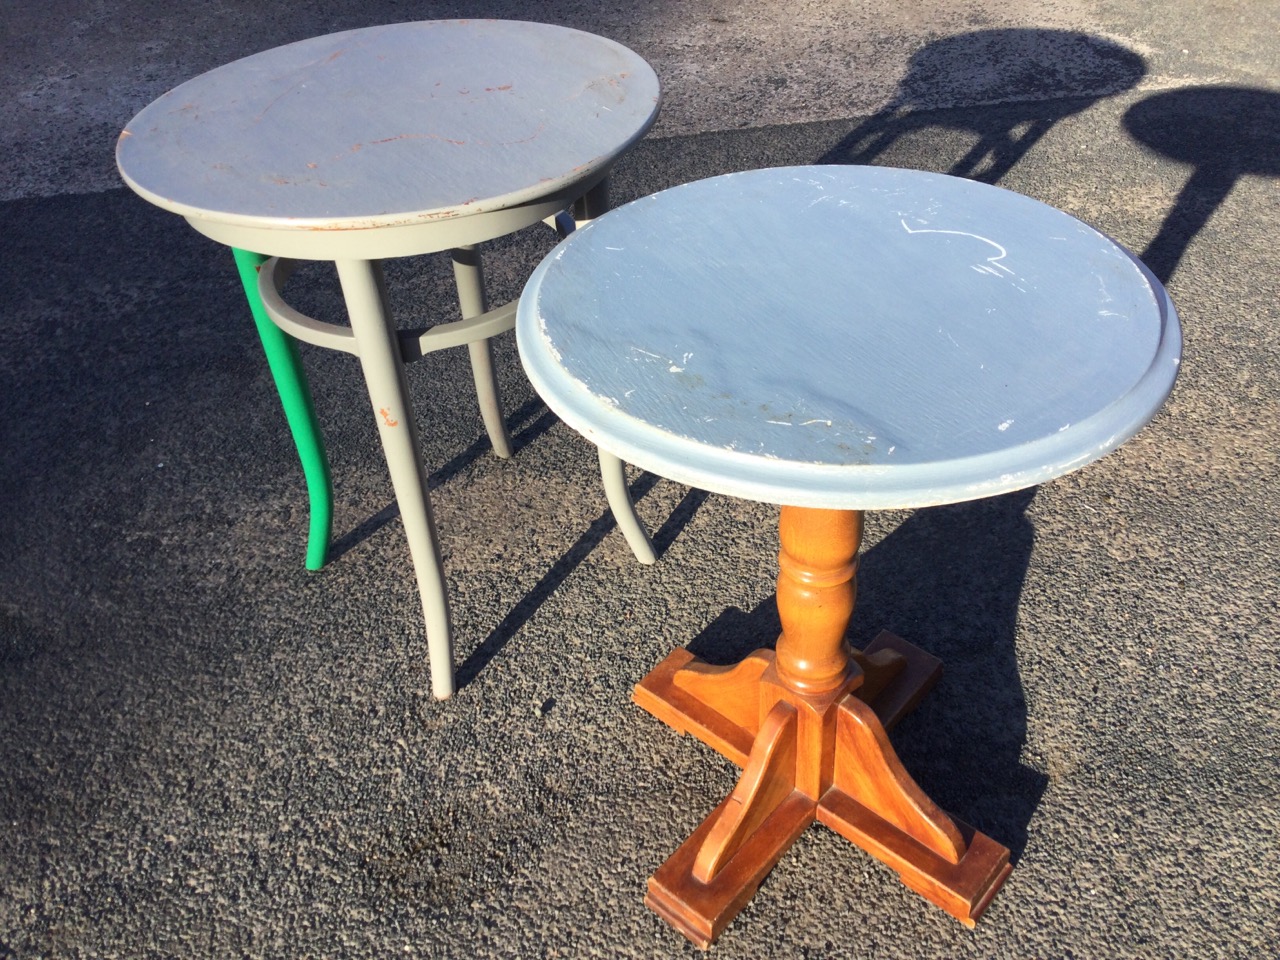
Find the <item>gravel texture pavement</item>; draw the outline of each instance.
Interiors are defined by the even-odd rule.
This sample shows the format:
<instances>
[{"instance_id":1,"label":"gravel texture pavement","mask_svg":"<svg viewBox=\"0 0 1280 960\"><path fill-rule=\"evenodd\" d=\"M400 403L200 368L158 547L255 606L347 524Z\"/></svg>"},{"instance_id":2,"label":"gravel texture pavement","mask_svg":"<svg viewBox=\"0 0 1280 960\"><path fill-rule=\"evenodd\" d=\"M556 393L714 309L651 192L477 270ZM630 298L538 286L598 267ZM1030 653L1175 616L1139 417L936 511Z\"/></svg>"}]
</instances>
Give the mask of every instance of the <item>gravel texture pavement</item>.
<instances>
[{"instance_id":1,"label":"gravel texture pavement","mask_svg":"<svg viewBox=\"0 0 1280 960\"><path fill-rule=\"evenodd\" d=\"M629 703L630 687L675 645L725 663L775 639L776 510L632 473L639 509L662 553L651 569L635 563L603 504L592 448L550 415L524 379L510 334L498 342L499 375L519 453L509 462L490 455L462 356L436 354L410 368L453 600L461 691L447 703L430 698L420 603L356 361L304 348L335 474L337 556L318 574L303 570L307 504L299 469L227 252L125 189L112 168L115 134L149 100L196 73L278 43L372 23L459 16L547 20L610 35L648 58L666 85L661 122L615 173L618 203L696 178L762 166L830 161L913 167L986 179L1063 208L1131 247L1166 281L1185 324L1185 359L1175 393L1153 424L1110 457L1042 487L977 503L869 516L853 642L889 628L944 659L944 680L893 736L907 768L940 804L1013 849L1015 872L971 932L903 887L889 870L820 826L806 832L713 949L718 958L1258 958L1280 953L1280 600L1280 252L1280 13L1264 0L867 3L657 0L616 9L571 0L361 4L57 0L5 7L0 71L0 957L693 957L699 953L642 905L645 879L733 786L736 768L691 738L681 738ZM453 314L448 263L418 257L387 266L394 301L406 326ZM554 237L538 230L490 245L494 301L515 295ZM331 318L342 311L332 270L313 265L297 306Z\"/></svg>"}]
</instances>

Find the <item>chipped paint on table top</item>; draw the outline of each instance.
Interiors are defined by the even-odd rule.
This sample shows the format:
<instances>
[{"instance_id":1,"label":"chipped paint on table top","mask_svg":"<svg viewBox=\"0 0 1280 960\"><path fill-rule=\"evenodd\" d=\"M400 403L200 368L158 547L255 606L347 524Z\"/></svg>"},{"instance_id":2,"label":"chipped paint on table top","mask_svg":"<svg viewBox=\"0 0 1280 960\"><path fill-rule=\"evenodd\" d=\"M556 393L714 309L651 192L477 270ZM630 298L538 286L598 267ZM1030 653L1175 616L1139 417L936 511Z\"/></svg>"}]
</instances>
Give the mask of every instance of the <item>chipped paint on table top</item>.
<instances>
[{"instance_id":1,"label":"chipped paint on table top","mask_svg":"<svg viewBox=\"0 0 1280 960\"><path fill-rule=\"evenodd\" d=\"M143 109L124 129L117 144L117 164L130 187L160 206L186 216L246 226L288 229L358 229L454 218L501 209L544 196L605 168L645 133L656 118L660 93L657 77L641 57L611 40L563 27L510 21L472 20L405 23L366 28L306 40L262 52L218 68L184 83Z\"/></svg>"},{"instance_id":2,"label":"chipped paint on table top","mask_svg":"<svg viewBox=\"0 0 1280 960\"><path fill-rule=\"evenodd\" d=\"M870 167L800 167L733 174L678 187L614 210L562 243L535 272L522 299L517 327L522 359L536 388L566 421L608 450L660 474L708 489L773 502L836 507L899 507L958 501L1033 485L1098 458L1133 434L1154 415L1172 387L1182 346L1177 316L1162 287L1130 253L1066 213L1000 188L935 174Z\"/></svg>"}]
</instances>

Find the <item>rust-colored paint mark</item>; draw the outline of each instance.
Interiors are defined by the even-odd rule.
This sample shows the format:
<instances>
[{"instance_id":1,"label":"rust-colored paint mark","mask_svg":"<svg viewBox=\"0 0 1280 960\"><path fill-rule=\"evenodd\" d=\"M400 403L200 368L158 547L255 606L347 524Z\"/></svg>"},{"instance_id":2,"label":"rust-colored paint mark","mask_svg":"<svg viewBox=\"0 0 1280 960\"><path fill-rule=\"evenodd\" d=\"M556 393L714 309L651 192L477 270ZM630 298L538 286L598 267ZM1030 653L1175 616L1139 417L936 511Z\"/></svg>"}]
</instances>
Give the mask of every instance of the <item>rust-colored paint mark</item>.
<instances>
[{"instance_id":1,"label":"rust-colored paint mark","mask_svg":"<svg viewBox=\"0 0 1280 960\"><path fill-rule=\"evenodd\" d=\"M308 169L316 169L319 165L313 162L308 162L307 165Z\"/></svg>"},{"instance_id":2,"label":"rust-colored paint mark","mask_svg":"<svg viewBox=\"0 0 1280 960\"><path fill-rule=\"evenodd\" d=\"M465 145L467 141L452 139L434 134L403 134L392 137L385 138L378 140L370 141L370 145L383 144L403 140L429 139L436 140L456 145Z\"/></svg>"},{"instance_id":3,"label":"rust-colored paint mark","mask_svg":"<svg viewBox=\"0 0 1280 960\"><path fill-rule=\"evenodd\" d=\"M539 124L531 135L522 139L506 141L501 142L501 146L507 146L526 143L538 138L544 131L546 126L545 122Z\"/></svg>"},{"instance_id":4,"label":"rust-colored paint mark","mask_svg":"<svg viewBox=\"0 0 1280 960\"><path fill-rule=\"evenodd\" d=\"M326 59L325 63L330 63L337 59L343 55L345 51L343 50L337 50Z\"/></svg>"},{"instance_id":5,"label":"rust-colored paint mark","mask_svg":"<svg viewBox=\"0 0 1280 960\"><path fill-rule=\"evenodd\" d=\"M122 140L133 135L132 131L125 129L121 131L118 139L122 141Z\"/></svg>"},{"instance_id":6,"label":"rust-colored paint mark","mask_svg":"<svg viewBox=\"0 0 1280 960\"><path fill-rule=\"evenodd\" d=\"M589 161L572 168L571 173L576 173L588 169L600 161L602 157L598 156Z\"/></svg>"},{"instance_id":7,"label":"rust-colored paint mark","mask_svg":"<svg viewBox=\"0 0 1280 960\"><path fill-rule=\"evenodd\" d=\"M398 426L399 421L391 417L390 412L388 408L379 408L379 414L383 417L385 425L392 427Z\"/></svg>"},{"instance_id":8,"label":"rust-colored paint mark","mask_svg":"<svg viewBox=\"0 0 1280 960\"><path fill-rule=\"evenodd\" d=\"M305 81L300 80L274 98L267 104L264 107L254 119L254 123L261 122L267 113L281 100L287 96L294 93L303 85Z\"/></svg>"},{"instance_id":9,"label":"rust-colored paint mark","mask_svg":"<svg viewBox=\"0 0 1280 960\"><path fill-rule=\"evenodd\" d=\"M458 218L462 215L455 208L418 215L406 215L394 220L386 220L375 223L367 220L363 222L348 221L336 223L310 224L304 225L300 228L313 232L332 232L371 229L380 229L420 223L425 220L433 222Z\"/></svg>"},{"instance_id":10,"label":"rust-colored paint mark","mask_svg":"<svg viewBox=\"0 0 1280 960\"><path fill-rule=\"evenodd\" d=\"M507 84L501 86L485 88L487 92L499 92L511 90L513 86L512 84Z\"/></svg>"}]
</instances>

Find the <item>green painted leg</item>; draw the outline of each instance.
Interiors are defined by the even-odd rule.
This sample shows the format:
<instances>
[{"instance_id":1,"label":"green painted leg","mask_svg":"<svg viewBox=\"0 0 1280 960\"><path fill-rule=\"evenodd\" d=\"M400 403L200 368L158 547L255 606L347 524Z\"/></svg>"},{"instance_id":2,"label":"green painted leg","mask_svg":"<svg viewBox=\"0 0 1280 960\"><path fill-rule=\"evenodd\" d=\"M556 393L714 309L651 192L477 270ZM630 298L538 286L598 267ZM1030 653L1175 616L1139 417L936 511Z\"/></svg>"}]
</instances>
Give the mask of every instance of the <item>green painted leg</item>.
<instances>
[{"instance_id":1,"label":"green painted leg","mask_svg":"<svg viewBox=\"0 0 1280 960\"><path fill-rule=\"evenodd\" d=\"M306 566L310 571L322 568L326 560L332 529L332 486L329 465L308 382L297 351L296 342L273 323L267 315L258 293L258 269L267 257L233 247L233 253L267 359L302 465L310 500L310 522Z\"/></svg>"}]
</instances>

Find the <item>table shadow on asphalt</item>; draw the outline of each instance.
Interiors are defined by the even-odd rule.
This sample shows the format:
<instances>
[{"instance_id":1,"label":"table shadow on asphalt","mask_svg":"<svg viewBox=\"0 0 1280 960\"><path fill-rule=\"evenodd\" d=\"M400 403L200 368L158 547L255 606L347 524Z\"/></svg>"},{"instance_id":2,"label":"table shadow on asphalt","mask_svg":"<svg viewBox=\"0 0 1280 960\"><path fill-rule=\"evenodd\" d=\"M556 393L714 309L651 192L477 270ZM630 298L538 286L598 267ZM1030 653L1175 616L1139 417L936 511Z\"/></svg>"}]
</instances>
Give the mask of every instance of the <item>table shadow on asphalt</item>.
<instances>
[{"instance_id":1,"label":"table shadow on asphalt","mask_svg":"<svg viewBox=\"0 0 1280 960\"><path fill-rule=\"evenodd\" d=\"M554 426L559 420L538 397L527 401L505 418L511 434L513 456L518 456L523 449ZM398 504L393 501L346 533L335 539L330 548L329 562L335 561L399 516ZM708 495L704 492L691 489L677 508L650 537L660 558ZM472 466L479 457L493 450L487 434L478 437L465 449L430 473L428 480L429 491L438 489ZM639 500L652 489L658 478L646 473L631 485L632 500ZM590 543L591 549L617 525L607 511L592 526L603 522L602 528ZM569 574L567 569L542 595L547 595ZM577 553L580 546L576 545L564 557Z\"/></svg>"},{"instance_id":2,"label":"table shadow on asphalt","mask_svg":"<svg viewBox=\"0 0 1280 960\"><path fill-rule=\"evenodd\" d=\"M616 526L612 513L607 508L520 600L456 670L455 677L458 688L464 688L491 662L537 611L551 594L568 578ZM661 526L650 534L659 560L698 510L708 495L705 491L689 489ZM660 478L645 471L629 487L633 501L638 501L653 489Z\"/></svg>"},{"instance_id":3,"label":"table shadow on asphalt","mask_svg":"<svg viewBox=\"0 0 1280 960\"><path fill-rule=\"evenodd\" d=\"M1140 257L1163 283L1169 283L1189 245L1230 193L1240 177L1248 175L1276 178L1280 175L1280 93L1261 89L1229 86L1197 86L1157 93L1135 104L1124 114L1124 127L1135 140L1164 156L1194 168L1159 230Z\"/></svg>"},{"instance_id":4,"label":"table shadow on asphalt","mask_svg":"<svg viewBox=\"0 0 1280 960\"><path fill-rule=\"evenodd\" d=\"M557 421L540 399L534 398L527 401L505 418L511 435L513 457L537 437L546 433ZM401 515L395 500L334 540L330 548L327 562L334 562ZM428 490L433 491L441 487L470 467L483 455L492 452L492 442L484 433L456 455L428 475ZM531 417L536 418L523 426Z\"/></svg>"},{"instance_id":5,"label":"table shadow on asphalt","mask_svg":"<svg viewBox=\"0 0 1280 960\"><path fill-rule=\"evenodd\" d=\"M1100 99L1133 88L1146 73L1146 62L1137 53L1104 38L1072 31L1033 29L1002 29L971 32L947 37L923 46L912 58L897 94L885 107L860 123L818 162L871 164L901 137L930 128L948 128L975 136L977 141L946 171L951 174L996 184L1058 121L1091 107ZM936 110L929 105L957 101L1001 105L993 109Z\"/></svg>"}]
</instances>

